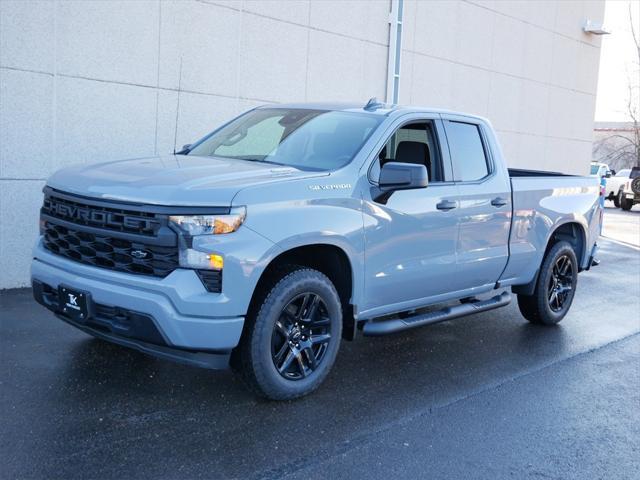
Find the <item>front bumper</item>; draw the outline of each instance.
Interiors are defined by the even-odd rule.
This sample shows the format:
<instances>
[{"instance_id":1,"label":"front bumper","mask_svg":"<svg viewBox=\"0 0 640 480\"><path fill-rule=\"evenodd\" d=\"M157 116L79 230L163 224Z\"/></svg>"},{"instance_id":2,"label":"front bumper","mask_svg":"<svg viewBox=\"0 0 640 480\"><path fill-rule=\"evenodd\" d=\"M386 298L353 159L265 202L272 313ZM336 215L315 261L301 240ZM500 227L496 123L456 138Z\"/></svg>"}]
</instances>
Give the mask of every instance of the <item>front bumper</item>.
<instances>
[{"instance_id":1,"label":"front bumper","mask_svg":"<svg viewBox=\"0 0 640 480\"><path fill-rule=\"evenodd\" d=\"M87 321L83 326L62 318L93 335L167 358L169 349L180 350L179 356L185 357L184 352L219 354L227 357L231 350L238 344L242 331L246 306L233 301L223 293L215 294L207 292L194 270L178 269L164 278L128 274L81 264L50 253L38 242L34 250L31 272L35 295L42 284L54 292L61 285L90 293L93 302L97 305L129 311L149 318L162 341L150 342L138 335L128 336L104 323ZM37 300L59 316L57 303L48 305L43 299L36 296Z\"/></svg>"},{"instance_id":2,"label":"front bumper","mask_svg":"<svg viewBox=\"0 0 640 480\"><path fill-rule=\"evenodd\" d=\"M212 369L224 369L228 367L230 355L230 351L198 351L173 347L168 345L164 337L157 328L153 319L148 315L117 307L113 307L91 303L91 314L81 322L70 318L59 310L57 290L39 281L33 280L33 294L36 301L53 312L62 320L90 335L161 358L198 367Z\"/></svg>"}]
</instances>

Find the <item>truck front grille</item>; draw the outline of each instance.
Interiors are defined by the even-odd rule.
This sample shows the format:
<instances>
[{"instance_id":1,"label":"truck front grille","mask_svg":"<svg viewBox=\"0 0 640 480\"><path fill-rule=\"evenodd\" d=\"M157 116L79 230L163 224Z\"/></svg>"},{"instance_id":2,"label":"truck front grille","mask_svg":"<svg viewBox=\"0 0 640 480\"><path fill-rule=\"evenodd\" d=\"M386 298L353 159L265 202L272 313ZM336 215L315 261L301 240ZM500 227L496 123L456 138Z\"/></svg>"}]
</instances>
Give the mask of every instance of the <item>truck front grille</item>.
<instances>
[{"instance_id":1,"label":"truck front grille","mask_svg":"<svg viewBox=\"0 0 640 480\"><path fill-rule=\"evenodd\" d=\"M44 247L52 253L80 263L126 273L164 277L179 267L177 234L168 226L168 215L154 211L152 207L148 207L81 197L44 187L45 196L40 216L41 232L44 238Z\"/></svg>"},{"instance_id":2,"label":"truck front grille","mask_svg":"<svg viewBox=\"0 0 640 480\"><path fill-rule=\"evenodd\" d=\"M49 251L69 259L82 263L112 270L134 274L150 275L164 277L178 267L178 250L176 246L169 247L133 241L105 234L97 234L71 228L43 220L44 245Z\"/></svg>"}]
</instances>

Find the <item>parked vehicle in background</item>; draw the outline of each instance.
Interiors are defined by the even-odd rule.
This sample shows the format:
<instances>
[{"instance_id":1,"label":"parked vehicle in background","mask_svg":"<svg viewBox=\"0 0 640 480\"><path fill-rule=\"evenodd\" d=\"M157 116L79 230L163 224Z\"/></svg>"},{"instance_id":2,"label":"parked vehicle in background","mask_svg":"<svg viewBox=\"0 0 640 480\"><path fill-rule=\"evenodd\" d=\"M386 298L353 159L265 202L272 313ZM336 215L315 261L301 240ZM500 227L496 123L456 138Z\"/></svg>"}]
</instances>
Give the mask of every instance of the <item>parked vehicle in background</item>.
<instances>
[{"instance_id":1,"label":"parked vehicle in background","mask_svg":"<svg viewBox=\"0 0 640 480\"><path fill-rule=\"evenodd\" d=\"M605 183L605 194L604 192L605 199L613 201L615 206L619 208L620 207L619 200L619 195L625 182L629 179L629 175L632 169L623 169L618 172L614 175L606 178Z\"/></svg>"},{"instance_id":2,"label":"parked vehicle in background","mask_svg":"<svg viewBox=\"0 0 640 480\"><path fill-rule=\"evenodd\" d=\"M611 171L608 165L604 163L592 162L590 168L590 176L605 177L609 177L616 172Z\"/></svg>"},{"instance_id":3,"label":"parked vehicle in background","mask_svg":"<svg viewBox=\"0 0 640 480\"><path fill-rule=\"evenodd\" d=\"M172 360L210 368L234 367L254 392L271 399L288 399L308 394L321 384L335 361L342 338L353 340L358 331L371 336L385 335L507 305L515 292L523 317L536 324L555 325L566 316L574 297L579 272L593 266L602 217L598 180L592 178L529 170L508 169L490 122L477 116L438 110L383 105L372 100L366 105L301 104L258 107L240 116L176 155L71 167L57 172L47 182L40 220L41 235L34 250L32 280L35 299L65 321L94 336Z\"/></svg>"},{"instance_id":4,"label":"parked vehicle in background","mask_svg":"<svg viewBox=\"0 0 640 480\"><path fill-rule=\"evenodd\" d=\"M628 211L636 204L640 203L640 167L633 167L626 182L623 185L618 197L619 206L624 210Z\"/></svg>"}]
</instances>

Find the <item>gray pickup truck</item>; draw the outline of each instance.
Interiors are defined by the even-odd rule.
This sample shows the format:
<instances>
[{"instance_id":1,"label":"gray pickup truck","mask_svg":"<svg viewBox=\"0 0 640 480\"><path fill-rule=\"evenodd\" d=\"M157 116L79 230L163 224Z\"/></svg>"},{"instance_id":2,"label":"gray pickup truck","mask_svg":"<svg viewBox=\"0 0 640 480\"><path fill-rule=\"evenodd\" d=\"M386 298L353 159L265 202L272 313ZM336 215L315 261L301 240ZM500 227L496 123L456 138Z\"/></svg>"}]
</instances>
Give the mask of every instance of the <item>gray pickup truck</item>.
<instances>
[{"instance_id":1,"label":"gray pickup truck","mask_svg":"<svg viewBox=\"0 0 640 480\"><path fill-rule=\"evenodd\" d=\"M174 155L74 166L55 173L46 183L40 221L41 234L33 253L32 280L35 299L65 321L91 335L167 359L209 368L234 367L256 393L275 400L303 396L319 386L335 362L341 339L389 334L507 305L515 293L524 318L537 324L554 325L566 315L574 297L578 273L597 263L594 258L602 217L598 179L507 168L490 122L475 116L438 110L384 105L371 100L367 105L299 104L260 107L245 113Z\"/></svg>"}]
</instances>

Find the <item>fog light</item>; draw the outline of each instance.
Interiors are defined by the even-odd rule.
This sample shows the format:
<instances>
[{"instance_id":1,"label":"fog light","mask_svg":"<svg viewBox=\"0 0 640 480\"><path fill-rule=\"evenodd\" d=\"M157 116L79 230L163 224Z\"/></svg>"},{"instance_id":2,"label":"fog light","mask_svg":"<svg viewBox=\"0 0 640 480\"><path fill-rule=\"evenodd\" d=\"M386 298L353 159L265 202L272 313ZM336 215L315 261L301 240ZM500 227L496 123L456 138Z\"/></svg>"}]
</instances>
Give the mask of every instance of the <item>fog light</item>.
<instances>
[{"instance_id":1,"label":"fog light","mask_svg":"<svg viewBox=\"0 0 640 480\"><path fill-rule=\"evenodd\" d=\"M180 251L179 260L180 267L200 269L205 269L222 270L224 265L224 260L223 256L216 254L212 254L192 249L185 249Z\"/></svg>"}]
</instances>

